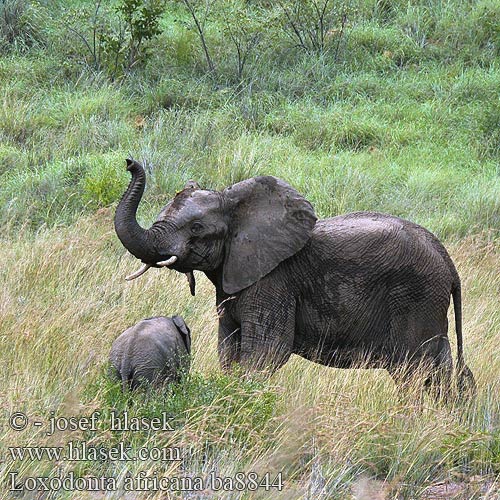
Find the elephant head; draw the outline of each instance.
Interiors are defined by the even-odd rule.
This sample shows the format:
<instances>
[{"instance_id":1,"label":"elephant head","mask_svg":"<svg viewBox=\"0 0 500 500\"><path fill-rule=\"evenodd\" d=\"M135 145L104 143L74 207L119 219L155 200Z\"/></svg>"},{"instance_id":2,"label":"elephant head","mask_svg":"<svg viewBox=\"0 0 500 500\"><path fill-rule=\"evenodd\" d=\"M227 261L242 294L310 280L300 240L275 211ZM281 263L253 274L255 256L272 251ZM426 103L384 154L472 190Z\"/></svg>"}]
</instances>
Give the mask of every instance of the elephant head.
<instances>
[{"instance_id":1,"label":"elephant head","mask_svg":"<svg viewBox=\"0 0 500 500\"><path fill-rule=\"evenodd\" d=\"M270 272L283 261L299 251L309 239L316 220L312 205L289 185L275 177L267 176L248 179L220 191L203 190L195 183L190 181L160 213L157 219L149 229L141 228L136 219L136 212L145 187L145 174L141 164L132 160L127 160L127 168L132 176L129 186L118 205L115 216L115 231L126 249L144 263L142 269L127 278L133 279L152 267L167 267L188 274L195 270L208 272L221 271L223 291L231 295L251 285Z\"/></svg>"}]
</instances>

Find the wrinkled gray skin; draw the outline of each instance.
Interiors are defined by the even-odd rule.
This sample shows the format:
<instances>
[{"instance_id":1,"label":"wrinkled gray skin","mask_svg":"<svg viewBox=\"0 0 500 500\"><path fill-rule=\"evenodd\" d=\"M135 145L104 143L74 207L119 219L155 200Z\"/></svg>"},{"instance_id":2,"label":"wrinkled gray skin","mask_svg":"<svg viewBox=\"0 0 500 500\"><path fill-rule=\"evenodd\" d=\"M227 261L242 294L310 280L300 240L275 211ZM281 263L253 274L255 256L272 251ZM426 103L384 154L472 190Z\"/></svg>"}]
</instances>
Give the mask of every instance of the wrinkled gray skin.
<instances>
[{"instance_id":1,"label":"wrinkled gray skin","mask_svg":"<svg viewBox=\"0 0 500 500\"><path fill-rule=\"evenodd\" d=\"M166 382L178 381L183 371L189 370L189 358L191 346L190 330L179 315L172 318L162 317L155 317L143 320L126 330L113 342L109 359L117 374L122 382L123 389L129 388L134 389L145 381L154 384L160 384Z\"/></svg>"},{"instance_id":2,"label":"wrinkled gray skin","mask_svg":"<svg viewBox=\"0 0 500 500\"><path fill-rule=\"evenodd\" d=\"M447 388L452 368L452 359L447 333L447 312L452 295L455 307L459 378L460 386L474 387L473 377L463 360L460 280L452 261L443 245L427 230L409 221L381 213L358 212L317 221L313 208L301 195L286 183L274 177L257 177L245 180L219 192L204 190L191 183L166 206L150 229L141 229L136 220L136 211L144 190L145 175L141 166L133 160L126 160L132 179L116 210L115 229L124 246L139 259L150 266L176 255L177 261L167 267L185 273L201 269L214 284L219 315L218 353L221 365L226 370L235 361L247 369L277 369L285 363L293 353L324 365L341 368L357 367L364 360L370 367L387 369L394 376L403 363L409 374L421 361L431 366L428 382L444 382Z\"/></svg>"}]
</instances>

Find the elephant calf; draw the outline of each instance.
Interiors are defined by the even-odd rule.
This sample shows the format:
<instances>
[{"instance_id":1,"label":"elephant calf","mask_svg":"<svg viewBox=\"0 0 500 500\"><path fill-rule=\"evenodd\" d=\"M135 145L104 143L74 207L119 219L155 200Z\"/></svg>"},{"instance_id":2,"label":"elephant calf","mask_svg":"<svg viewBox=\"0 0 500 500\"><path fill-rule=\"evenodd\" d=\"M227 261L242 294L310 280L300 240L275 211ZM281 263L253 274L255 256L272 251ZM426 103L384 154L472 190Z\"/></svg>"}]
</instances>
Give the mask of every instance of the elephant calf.
<instances>
[{"instance_id":1,"label":"elephant calf","mask_svg":"<svg viewBox=\"0 0 500 500\"><path fill-rule=\"evenodd\" d=\"M181 316L174 316L170 318L160 316L142 320L126 330L113 342L109 358L111 363L122 382L123 389L129 388L134 389L143 381L157 384L167 381L178 381L183 370L189 370L191 343L190 331Z\"/></svg>"}]
</instances>

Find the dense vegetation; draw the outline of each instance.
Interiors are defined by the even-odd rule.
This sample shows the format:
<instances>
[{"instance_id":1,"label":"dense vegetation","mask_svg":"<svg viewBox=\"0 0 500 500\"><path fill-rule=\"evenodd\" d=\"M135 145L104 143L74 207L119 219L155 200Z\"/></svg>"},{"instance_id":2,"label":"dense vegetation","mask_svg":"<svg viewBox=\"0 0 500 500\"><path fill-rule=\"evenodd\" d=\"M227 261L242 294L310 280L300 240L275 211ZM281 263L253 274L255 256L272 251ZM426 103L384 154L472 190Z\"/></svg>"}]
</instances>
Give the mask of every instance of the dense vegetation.
<instances>
[{"instance_id":1,"label":"dense vegetation","mask_svg":"<svg viewBox=\"0 0 500 500\"><path fill-rule=\"evenodd\" d=\"M500 265L500 5L497 1L421 0L281 0L193 0L37 1L5 0L0 3L0 221L3 252L0 273L0 337L2 341L0 387L0 452L5 459L7 445L64 443L81 438L108 447L124 439L133 446L179 446L188 451L182 464L87 462L78 465L48 461L0 462L0 481L16 470L22 475L55 475L60 467L86 475L114 475L159 470L168 475L233 475L238 471L283 472L283 493L226 493L220 498L422 498L427 487L440 481L454 482L460 498L496 498L500 469L499 396ZM221 374L216 361L216 317L212 287L200 277L198 295L192 299L182 276L154 270L129 286L121 280L136 265L117 241L112 228L112 209L128 182L124 159L131 155L147 164L149 186L139 214L144 223L191 177L207 188L220 188L255 174L272 174L285 179L306 195L321 217L357 210L378 210L409 218L428 227L446 241L463 279L466 357L478 381L479 397L469 408L443 407L427 398L422 409L410 396L404 405L385 372L332 370L295 358L269 380ZM113 339L128 326L149 315L181 313L194 332L194 366L192 374L177 387L125 397L106 375L107 352ZM24 411L30 416L87 415L98 408L107 416L113 408L150 416L166 410L175 417L173 433L64 433L52 438L32 428L18 433L3 425L12 411ZM48 498L85 498L84 493L58 492Z\"/></svg>"},{"instance_id":2,"label":"dense vegetation","mask_svg":"<svg viewBox=\"0 0 500 500\"><path fill-rule=\"evenodd\" d=\"M214 71L210 71L194 23L181 3L168 3L156 18L157 25L145 29L151 38L142 40L140 52L122 10L139 17L141 1L123 1L96 9L92 3L42 4L8 1L3 4L1 80L3 97L0 121L2 178L2 223L35 226L73 221L78 215L115 202L126 180L122 162L127 153L149 162L151 173L149 193L166 198L193 176L208 187L221 187L252 174L264 172L281 176L306 193L322 216L358 209L375 209L409 217L445 236L459 236L499 225L499 19L497 2L397 2L331 2L323 50L303 49L291 35L282 11L306 2L283 2L283 8L272 8L264 2L210 2L204 33ZM237 53L230 28L233 24L248 59L239 76ZM296 23L307 33L306 15L299 12ZM188 1L205 17L204 5ZM10 18L5 12L19 8Z\"/></svg>"}]
</instances>

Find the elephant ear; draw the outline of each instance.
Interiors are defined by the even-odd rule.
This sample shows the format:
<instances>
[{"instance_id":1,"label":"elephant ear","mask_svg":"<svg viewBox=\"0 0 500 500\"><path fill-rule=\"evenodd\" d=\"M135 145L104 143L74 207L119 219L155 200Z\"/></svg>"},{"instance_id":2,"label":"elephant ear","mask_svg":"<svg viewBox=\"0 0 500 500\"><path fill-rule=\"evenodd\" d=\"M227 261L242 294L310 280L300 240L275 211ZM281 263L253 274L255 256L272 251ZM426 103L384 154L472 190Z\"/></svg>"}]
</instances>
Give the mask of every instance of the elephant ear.
<instances>
[{"instance_id":1,"label":"elephant ear","mask_svg":"<svg viewBox=\"0 0 500 500\"><path fill-rule=\"evenodd\" d=\"M188 354L190 354L191 350L191 338L190 329L189 329L181 316L173 316L172 319L180 334L186 347Z\"/></svg>"},{"instance_id":2,"label":"elephant ear","mask_svg":"<svg viewBox=\"0 0 500 500\"><path fill-rule=\"evenodd\" d=\"M196 181L192 180L188 180L185 186L184 185L184 189L192 189L197 190L201 189L199 184Z\"/></svg>"},{"instance_id":3,"label":"elephant ear","mask_svg":"<svg viewBox=\"0 0 500 500\"><path fill-rule=\"evenodd\" d=\"M230 230L226 245L223 275L223 288L226 293L233 294L251 285L269 273L284 260L290 257L301 249L309 239L317 219L311 204L289 185L282 180L269 176L252 178L236 184L226 189L223 193L229 205L230 215Z\"/></svg>"}]
</instances>

